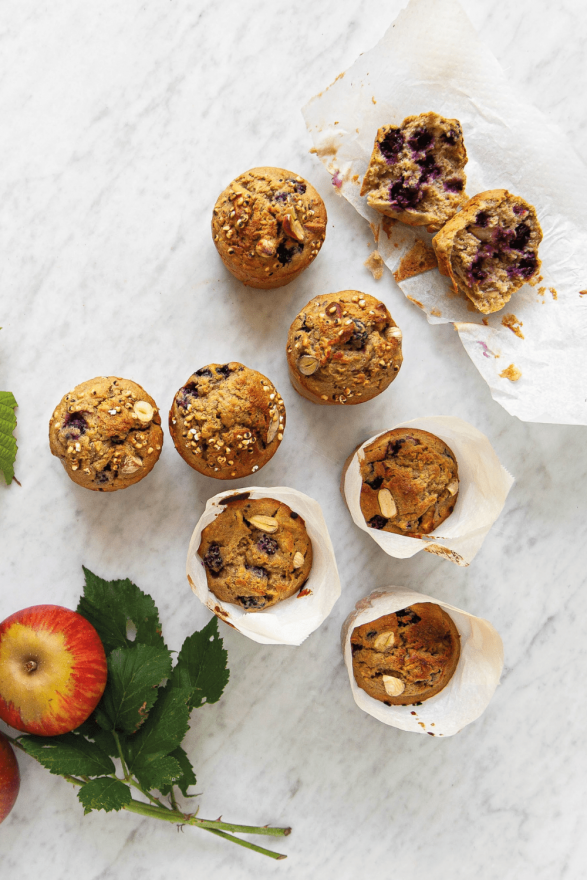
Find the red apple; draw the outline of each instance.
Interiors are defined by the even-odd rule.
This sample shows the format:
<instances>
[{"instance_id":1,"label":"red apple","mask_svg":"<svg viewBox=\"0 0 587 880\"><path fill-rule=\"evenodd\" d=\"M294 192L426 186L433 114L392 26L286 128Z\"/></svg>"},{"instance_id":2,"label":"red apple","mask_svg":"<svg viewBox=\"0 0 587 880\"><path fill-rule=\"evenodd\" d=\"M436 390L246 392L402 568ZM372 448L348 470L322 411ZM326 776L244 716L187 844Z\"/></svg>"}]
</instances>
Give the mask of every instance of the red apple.
<instances>
[{"instance_id":1,"label":"red apple","mask_svg":"<svg viewBox=\"0 0 587 880\"><path fill-rule=\"evenodd\" d=\"M18 764L13 750L6 736L0 732L0 824L8 816L16 800L19 791L20 783L20 778Z\"/></svg>"},{"instance_id":2,"label":"red apple","mask_svg":"<svg viewBox=\"0 0 587 880\"><path fill-rule=\"evenodd\" d=\"M95 629L84 617L66 608L53 605L38 605L16 612L0 624L0 718L15 729L44 736L52 736L71 731L85 721L99 702L106 684L107 667L104 649Z\"/></svg>"}]
</instances>

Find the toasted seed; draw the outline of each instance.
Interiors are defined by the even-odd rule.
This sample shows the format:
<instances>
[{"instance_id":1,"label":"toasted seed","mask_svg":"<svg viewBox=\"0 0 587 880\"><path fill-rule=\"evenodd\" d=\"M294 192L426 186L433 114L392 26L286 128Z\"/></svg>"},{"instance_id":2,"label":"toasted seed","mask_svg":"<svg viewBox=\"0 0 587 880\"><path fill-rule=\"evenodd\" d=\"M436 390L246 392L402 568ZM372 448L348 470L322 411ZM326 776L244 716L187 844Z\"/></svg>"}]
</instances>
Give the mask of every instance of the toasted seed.
<instances>
[{"instance_id":1,"label":"toasted seed","mask_svg":"<svg viewBox=\"0 0 587 880\"><path fill-rule=\"evenodd\" d=\"M383 632L377 636L374 642L374 648L378 651L384 651L389 648L393 646L395 640L395 636L393 632Z\"/></svg>"},{"instance_id":2,"label":"toasted seed","mask_svg":"<svg viewBox=\"0 0 587 880\"><path fill-rule=\"evenodd\" d=\"M300 568L304 565L305 558L302 553L298 551L294 556L293 565L294 569Z\"/></svg>"},{"instance_id":3,"label":"toasted seed","mask_svg":"<svg viewBox=\"0 0 587 880\"><path fill-rule=\"evenodd\" d=\"M403 335L401 329L398 327L391 327L387 329L386 335L390 338L397 338L401 340Z\"/></svg>"},{"instance_id":4,"label":"toasted seed","mask_svg":"<svg viewBox=\"0 0 587 880\"><path fill-rule=\"evenodd\" d=\"M393 498L389 489L384 488L379 490L378 495L378 502L382 515L388 519L394 517L397 513L397 508Z\"/></svg>"},{"instance_id":5,"label":"toasted seed","mask_svg":"<svg viewBox=\"0 0 587 880\"><path fill-rule=\"evenodd\" d=\"M131 475L135 473L143 466L142 460L137 456L126 456L120 471L121 475Z\"/></svg>"},{"instance_id":6,"label":"toasted seed","mask_svg":"<svg viewBox=\"0 0 587 880\"><path fill-rule=\"evenodd\" d=\"M279 523L274 517L272 517L261 515L252 516L249 521L250 525L263 531L271 534L277 531Z\"/></svg>"},{"instance_id":7,"label":"toasted seed","mask_svg":"<svg viewBox=\"0 0 587 880\"><path fill-rule=\"evenodd\" d=\"M458 479L454 479L447 487L447 488L451 496L455 496L456 495L458 491L459 485Z\"/></svg>"},{"instance_id":8,"label":"toasted seed","mask_svg":"<svg viewBox=\"0 0 587 880\"><path fill-rule=\"evenodd\" d=\"M303 355L298 361L297 365L300 372L304 375L309 376L316 372L319 366L319 362L318 359L310 355Z\"/></svg>"},{"instance_id":9,"label":"toasted seed","mask_svg":"<svg viewBox=\"0 0 587 880\"><path fill-rule=\"evenodd\" d=\"M383 675L382 678L386 693L390 696L399 696L404 692L405 688L404 682L397 678L387 675Z\"/></svg>"},{"instance_id":10,"label":"toasted seed","mask_svg":"<svg viewBox=\"0 0 587 880\"><path fill-rule=\"evenodd\" d=\"M154 410L150 403L141 400L136 402L133 409L135 415L141 422L148 423L153 419Z\"/></svg>"}]
</instances>

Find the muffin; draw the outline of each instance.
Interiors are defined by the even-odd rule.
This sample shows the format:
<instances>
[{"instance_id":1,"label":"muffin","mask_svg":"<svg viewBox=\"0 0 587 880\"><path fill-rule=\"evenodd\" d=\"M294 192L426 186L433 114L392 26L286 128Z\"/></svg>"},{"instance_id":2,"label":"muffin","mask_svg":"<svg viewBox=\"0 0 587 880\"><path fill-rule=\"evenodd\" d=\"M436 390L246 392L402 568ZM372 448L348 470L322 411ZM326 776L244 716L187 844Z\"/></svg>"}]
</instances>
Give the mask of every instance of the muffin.
<instances>
[{"instance_id":1,"label":"muffin","mask_svg":"<svg viewBox=\"0 0 587 880\"><path fill-rule=\"evenodd\" d=\"M316 403L325 405L356 404L372 399L386 389L395 378L402 364L402 334L384 304L373 297L353 290L349 290L313 298L300 312L291 325L287 342L287 357L291 384L304 397Z\"/></svg>"},{"instance_id":2,"label":"muffin","mask_svg":"<svg viewBox=\"0 0 587 880\"><path fill-rule=\"evenodd\" d=\"M225 364L211 364L196 371L176 394L169 415L169 429L177 451L190 466L202 474L219 479L234 479L255 473L273 457L281 442L285 425L285 407L282 399L274 386L264 375L237 362Z\"/></svg>"},{"instance_id":3,"label":"muffin","mask_svg":"<svg viewBox=\"0 0 587 880\"><path fill-rule=\"evenodd\" d=\"M315 259L323 243L326 233L327 213L321 197L310 183L292 172L272 167L260 167L252 169L236 178L220 195L213 210L212 232L215 245L227 269L247 286L263 289L273 289L290 283Z\"/></svg>"},{"instance_id":4,"label":"muffin","mask_svg":"<svg viewBox=\"0 0 587 880\"><path fill-rule=\"evenodd\" d=\"M75 483L88 489L110 492L125 488L139 481L150 472L159 458L163 442L160 414L153 399L136 382L116 377L99 377L82 383L63 397L54 412L49 427L50 446L52 454L60 458L68 475Z\"/></svg>"},{"instance_id":5,"label":"muffin","mask_svg":"<svg viewBox=\"0 0 587 880\"><path fill-rule=\"evenodd\" d=\"M408 428L397 428L381 435L364 449L364 458L360 464L362 482L360 500L361 510L368 527L409 536L417 536L431 533L451 514L457 501L459 485L457 461L451 449L438 437L426 431Z\"/></svg>"},{"instance_id":6,"label":"muffin","mask_svg":"<svg viewBox=\"0 0 587 880\"><path fill-rule=\"evenodd\" d=\"M361 195L368 194L368 205L384 215L392 217L412 226L426 226L430 232L439 230L457 211L467 197L465 193L466 179L464 168L468 160L460 123L455 119L446 119L433 111L406 118L400 126L386 125L378 130L371 159L362 184Z\"/></svg>"},{"instance_id":7,"label":"muffin","mask_svg":"<svg viewBox=\"0 0 587 880\"><path fill-rule=\"evenodd\" d=\"M434 238L432 243L437 256L441 274L450 277L456 289L462 291L480 312L487 314L500 310L518 289L537 276L541 265L538 255L542 232L534 207L519 197L511 195L507 190L498 189L478 194L465 204L461 212L454 216Z\"/></svg>"},{"instance_id":8,"label":"muffin","mask_svg":"<svg viewBox=\"0 0 587 880\"><path fill-rule=\"evenodd\" d=\"M268 608L288 598L301 589L308 577L312 566L312 545L306 529L304 520L285 503L270 498L252 499L236 495L225 500L225 509L202 531L198 554L205 566L208 588L221 601L236 604L247 611L254 612Z\"/></svg>"},{"instance_id":9,"label":"muffin","mask_svg":"<svg viewBox=\"0 0 587 880\"><path fill-rule=\"evenodd\" d=\"M460 635L452 619L444 609L432 602L422 602L353 628L351 639L352 665L355 681L368 695L388 705L408 705L422 702L439 693L449 682L457 666L460 655Z\"/></svg>"}]
</instances>

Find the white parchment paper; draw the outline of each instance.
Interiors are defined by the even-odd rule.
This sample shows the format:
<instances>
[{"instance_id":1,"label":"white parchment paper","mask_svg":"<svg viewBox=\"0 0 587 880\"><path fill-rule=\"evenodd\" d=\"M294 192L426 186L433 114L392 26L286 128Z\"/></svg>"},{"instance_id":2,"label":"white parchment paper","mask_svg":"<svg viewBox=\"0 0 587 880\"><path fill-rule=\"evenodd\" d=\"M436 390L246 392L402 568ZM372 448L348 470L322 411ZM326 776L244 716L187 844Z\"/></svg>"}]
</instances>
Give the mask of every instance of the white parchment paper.
<instances>
[{"instance_id":1,"label":"white parchment paper","mask_svg":"<svg viewBox=\"0 0 587 880\"><path fill-rule=\"evenodd\" d=\"M411 0L375 48L361 55L352 67L302 109L318 156L333 175L333 184L373 226L380 254L393 273L418 237L429 243L433 237L397 222L386 233L381 226L382 217L359 194L378 128L387 123L400 124L406 116L431 110L461 120L469 159L466 167L468 196L494 188L506 188L535 205L544 235L540 250L543 280L533 287L525 285L501 311L483 319L464 295L452 292L449 280L434 269L399 283L403 293L425 312L430 322L454 322L467 353L491 389L495 401L524 421L587 425L587 292L587 237L584 217L587 203L587 170L560 129L516 94L494 56L480 40L457 0ZM505 314L513 314L520 323L521 338L500 322ZM500 375L512 364L522 375L516 382Z\"/></svg>"},{"instance_id":2,"label":"white parchment paper","mask_svg":"<svg viewBox=\"0 0 587 880\"><path fill-rule=\"evenodd\" d=\"M420 539L379 530L367 526L360 505L361 485L360 463L364 458L364 448L384 432L378 434L364 442L355 453L347 469L343 486L345 499L355 524L373 538L386 553L397 558L408 558L425 549L462 566L468 565L478 551L491 527L501 512L514 479L501 464L487 437L467 422L455 417L437 416L417 419L397 424L392 428L414 428L427 431L442 439L452 450L457 460L459 476L459 493L453 513L434 531Z\"/></svg>"},{"instance_id":3,"label":"white parchment paper","mask_svg":"<svg viewBox=\"0 0 587 880\"><path fill-rule=\"evenodd\" d=\"M347 617L341 632L342 648L354 700L361 709L386 724L407 731L438 736L451 736L479 717L487 707L498 685L503 666L503 645L500 636L489 622L429 596L403 587L389 586L382 590L375 591L357 603L354 611ZM354 628L418 602L432 602L444 608L455 623L461 638L461 653L456 670L447 686L439 693L418 705L388 706L370 696L356 684L352 668L351 636Z\"/></svg>"},{"instance_id":4,"label":"white parchment paper","mask_svg":"<svg viewBox=\"0 0 587 880\"><path fill-rule=\"evenodd\" d=\"M292 488L282 487L255 487L222 492L207 501L205 510L197 524L190 541L187 560L187 577L193 592L204 604L220 618L254 641L264 644L278 644L299 645L326 619L340 595L341 589L334 552L325 521L319 504L312 498ZM304 519L307 531L312 543L313 562L309 577L301 594L296 594L264 611L248 612L231 603L222 602L208 588L204 565L197 553L203 529L225 509L221 499L249 492L250 499L271 498L284 502Z\"/></svg>"}]
</instances>

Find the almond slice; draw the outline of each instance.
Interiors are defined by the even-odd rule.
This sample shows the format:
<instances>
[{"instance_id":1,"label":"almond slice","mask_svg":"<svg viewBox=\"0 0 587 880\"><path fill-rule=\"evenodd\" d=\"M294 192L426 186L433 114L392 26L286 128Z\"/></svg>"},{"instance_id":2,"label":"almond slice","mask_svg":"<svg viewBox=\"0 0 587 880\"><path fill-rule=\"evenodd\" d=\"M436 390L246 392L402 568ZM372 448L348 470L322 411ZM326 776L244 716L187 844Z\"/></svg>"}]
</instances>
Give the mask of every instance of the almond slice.
<instances>
[{"instance_id":1,"label":"almond slice","mask_svg":"<svg viewBox=\"0 0 587 880\"><path fill-rule=\"evenodd\" d=\"M123 475L131 475L135 473L143 466L142 458L141 460L138 456L127 455L124 460L120 472Z\"/></svg>"},{"instance_id":2,"label":"almond slice","mask_svg":"<svg viewBox=\"0 0 587 880\"><path fill-rule=\"evenodd\" d=\"M277 531L279 523L274 517L259 515L255 515L249 519L250 525L260 530L271 534Z\"/></svg>"},{"instance_id":3,"label":"almond slice","mask_svg":"<svg viewBox=\"0 0 587 880\"><path fill-rule=\"evenodd\" d=\"M305 241L305 232L303 227L297 219L290 214L286 214L282 221L283 231L289 237L301 243Z\"/></svg>"},{"instance_id":4,"label":"almond slice","mask_svg":"<svg viewBox=\"0 0 587 880\"><path fill-rule=\"evenodd\" d=\"M147 423L153 419L154 410L150 403L141 400L135 403L133 411L135 416L142 422Z\"/></svg>"},{"instance_id":5,"label":"almond slice","mask_svg":"<svg viewBox=\"0 0 587 880\"><path fill-rule=\"evenodd\" d=\"M297 365L299 370L303 375L308 376L316 372L319 366L319 362L318 359L310 355L304 355L299 358Z\"/></svg>"},{"instance_id":6,"label":"almond slice","mask_svg":"<svg viewBox=\"0 0 587 880\"><path fill-rule=\"evenodd\" d=\"M401 695L405 691L405 686L404 682L397 678L387 675L383 675L382 678L384 687L387 694L393 697Z\"/></svg>"},{"instance_id":7,"label":"almond slice","mask_svg":"<svg viewBox=\"0 0 587 880\"><path fill-rule=\"evenodd\" d=\"M273 441L277 433L279 426L279 418L272 420L269 426L268 431L266 443L268 444Z\"/></svg>"},{"instance_id":8,"label":"almond slice","mask_svg":"<svg viewBox=\"0 0 587 880\"><path fill-rule=\"evenodd\" d=\"M393 518L397 513L397 508L393 498L389 489L384 488L379 490L378 495L378 502L382 515L387 518Z\"/></svg>"},{"instance_id":9,"label":"almond slice","mask_svg":"<svg viewBox=\"0 0 587 880\"><path fill-rule=\"evenodd\" d=\"M457 494L459 487L459 483L458 479L454 479L447 487L448 491L449 492L451 496L455 496Z\"/></svg>"},{"instance_id":10,"label":"almond slice","mask_svg":"<svg viewBox=\"0 0 587 880\"><path fill-rule=\"evenodd\" d=\"M295 554L293 560L293 568L296 569L300 568L304 565L305 558L302 553L298 551Z\"/></svg>"},{"instance_id":11,"label":"almond slice","mask_svg":"<svg viewBox=\"0 0 587 880\"><path fill-rule=\"evenodd\" d=\"M384 651L389 648L393 646L395 640L395 636L393 632L384 632L378 635L374 642L374 648L378 651Z\"/></svg>"}]
</instances>

